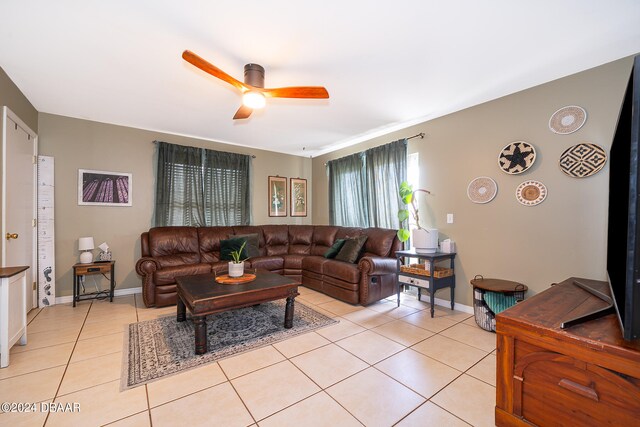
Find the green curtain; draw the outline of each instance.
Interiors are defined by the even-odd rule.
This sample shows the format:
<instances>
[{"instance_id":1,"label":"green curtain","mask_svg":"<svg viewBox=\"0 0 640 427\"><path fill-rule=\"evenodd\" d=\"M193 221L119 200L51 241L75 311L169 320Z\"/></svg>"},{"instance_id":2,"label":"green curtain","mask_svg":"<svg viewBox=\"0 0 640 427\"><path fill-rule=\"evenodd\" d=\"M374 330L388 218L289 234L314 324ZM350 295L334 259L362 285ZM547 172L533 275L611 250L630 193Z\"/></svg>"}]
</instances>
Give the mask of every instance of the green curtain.
<instances>
[{"instance_id":1,"label":"green curtain","mask_svg":"<svg viewBox=\"0 0 640 427\"><path fill-rule=\"evenodd\" d=\"M367 181L365 176L364 153L357 153L352 155L327 162L329 177L329 207L330 225L369 227L369 212L367 192Z\"/></svg>"},{"instance_id":2,"label":"green curtain","mask_svg":"<svg viewBox=\"0 0 640 427\"><path fill-rule=\"evenodd\" d=\"M156 226L182 225L191 226L228 225L244 225L250 223L250 156L171 144L164 142L156 141L158 148L158 159L156 177L156 189L155 222Z\"/></svg>"},{"instance_id":3,"label":"green curtain","mask_svg":"<svg viewBox=\"0 0 640 427\"><path fill-rule=\"evenodd\" d=\"M345 157L327 162L329 178L329 217L331 225L367 227L398 228L397 214L399 207L398 189L402 181L406 180L407 172L407 142L405 138L394 142Z\"/></svg>"},{"instance_id":4,"label":"green curtain","mask_svg":"<svg viewBox=\"0 0 640 427\"><path fill-rule=\"evenodd\" d=\"M407 179L407 142L405 138L394 142L370 149L365 151L366 165L366 175L369 204L369 227L376 227L398 229L400 224L398 220L397 213L400 208L400 200L398 194L398 190L402 182Z\"/></svg>"}]
</instances>

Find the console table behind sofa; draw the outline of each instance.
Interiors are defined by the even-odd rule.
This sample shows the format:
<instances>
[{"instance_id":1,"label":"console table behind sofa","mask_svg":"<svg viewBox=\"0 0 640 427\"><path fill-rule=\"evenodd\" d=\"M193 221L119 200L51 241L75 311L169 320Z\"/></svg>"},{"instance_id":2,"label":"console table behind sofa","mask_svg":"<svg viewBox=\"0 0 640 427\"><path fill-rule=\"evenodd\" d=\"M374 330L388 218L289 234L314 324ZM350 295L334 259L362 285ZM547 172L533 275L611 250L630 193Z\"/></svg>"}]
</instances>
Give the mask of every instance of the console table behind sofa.
<instances>
[{"instance_id":1,"label":"console table behind sofa","mask_svg":"<svg viewBox=\"0 0 640 427\"><path fill-rule=\"evenodd\" d=\"M168 306L176 303L176 277L211 272L222 272L228 269L228 261L220 261L220 241L236 235L258 234L260 256L248 259L246 262L250 268L259 268L294 278L308 287L349 303L367 305L396 293L395 273L396 269L395 251L401 250L403 245L396 236L396 230L377 228L359 228L332 226L294 225L262 225L264 226L202 227L155 227L141 234L141 257L136 264L136 271L142 277L143 297L146 306ZM336 240L357 236L363 234L369 236L356 265L325 258L322 256Z\"/></svg>"}]
</instances>

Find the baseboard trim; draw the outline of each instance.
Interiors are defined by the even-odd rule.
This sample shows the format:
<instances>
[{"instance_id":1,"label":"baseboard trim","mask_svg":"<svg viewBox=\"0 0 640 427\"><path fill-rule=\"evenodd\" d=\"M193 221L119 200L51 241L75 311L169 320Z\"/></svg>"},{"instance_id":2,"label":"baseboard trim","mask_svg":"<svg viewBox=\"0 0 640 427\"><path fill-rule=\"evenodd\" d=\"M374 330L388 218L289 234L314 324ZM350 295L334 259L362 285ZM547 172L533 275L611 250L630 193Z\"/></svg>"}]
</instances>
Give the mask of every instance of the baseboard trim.
<instances>
[{"instance_id":1,"label":"baseboard trim","mask_svg":"<svg viewBox=\"0 0 640 427\"><path fill-rule=\"evenodd\" d=\"M142 294L142 287L136 287L134 288L130 288L118 289L114 290L114 297L129 295L134 294ZM73 295L68 296L56 297L55 302L56 304L73 303Z\"/></svg>"},{"instance_id":2,"label":"baseboard trim","mask_svg":"<svg viewBox=\"0 0 640 427\"><path fill-rule=\"evenodd\" d=\"M474 310L473 307L454 302L454 308L455 310L464 312L470 314L474 314ZM434 300L434 304L436 305L445 307L450 308L451 306L450 301L445 299L435 298ZM422 299L423 301L424 303L424 299Z\"/></svg>"}]
</instances>

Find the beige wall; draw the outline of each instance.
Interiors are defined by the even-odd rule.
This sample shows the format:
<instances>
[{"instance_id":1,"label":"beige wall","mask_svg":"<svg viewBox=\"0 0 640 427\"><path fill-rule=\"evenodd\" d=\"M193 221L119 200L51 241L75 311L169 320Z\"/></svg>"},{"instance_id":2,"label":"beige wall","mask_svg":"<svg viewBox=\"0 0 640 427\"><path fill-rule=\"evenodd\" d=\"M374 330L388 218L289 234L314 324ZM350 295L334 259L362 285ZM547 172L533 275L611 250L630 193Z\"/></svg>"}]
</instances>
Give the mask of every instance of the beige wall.
<instances>
[{"instance_id":1,"label":"beige wall","mask_svg":"<svg viewBox=\"0 0 640 427\"><path fill-rule=\"evenodd\" d=\"M580 142L594 142L609 150L632 64L631 57L430 121L326 155L313 159L313 175L314 223L328 224L328 183L324 164L329 160L422 132L428 135L423 139L410 139L409 152L419 152L420 186L433 192L433 196L420 197L421 219L440 230L441 239L449 237L457 242L456 274L457 278L456 301L472 306L472 293L469 282L476 274L519 281L529 285L530 295L570 276L605 279L606 230L608 194L608 164L598 175L580 180L563 175L558 166L558 158L567 147ZM537 151L537 160L531 169L520 175L511 176L504 173L497 166L497 156L505 145L518 139L532 143ZM579 131L568 135L557 135L548 130L548 119L560 107L573 104L583 106L588 114L587 122ZM498 194L492 202L482 205L470 202L466 194L467 184L477 176L490 176L498 183ZM539 180L547 186L548 196L542 204L531 208L520 205L514 197L517 186L527 179ZM454 224L446 224L446 213L454 213ZM438 297L448 299L448 290L438 292Z\"/></svg>"},{"instance_id":2,"label":"beige wall","mask_svg":"<svg viewBox=\"0 0 640 427\"><path fill-rule=\"evenodd\" d=\"M38 128L38 112L20 90L9 77L1 67L0 70L0 106L7 106L28 126L36 132Z\"/></svg>"},{"instance_id":3,"label":"beige wall","mask_svg":"<svg viewBox=\"0 0 640 427\"><path fill-rule=\"evenodd\" d=\"M40 154L55 157L55 198L56 296L72 295L72 265L78 261L77 239L82 236L93 236L97 245L104 241L109 242L116 264L117 289L139 287L141 283L135 271L135 263L140 256L140 234L152 226L154 204L156 147L151 141L160 140L172 143L246 154L253 154L257 157L252 160L253 188L252 200L253 208L253 224L281 223L296 224L312 224L312 217L298 218L285 217L275 218L268 217L267 204L267 176L272 175L306 178L311 189L311 159L173 135L41 113L39 119ZM90 169L133 173L133 207L113 207L77 206L78 169ZM92 287L92 281L88 279L88 284Z\"/></svg>"}]
</instances>

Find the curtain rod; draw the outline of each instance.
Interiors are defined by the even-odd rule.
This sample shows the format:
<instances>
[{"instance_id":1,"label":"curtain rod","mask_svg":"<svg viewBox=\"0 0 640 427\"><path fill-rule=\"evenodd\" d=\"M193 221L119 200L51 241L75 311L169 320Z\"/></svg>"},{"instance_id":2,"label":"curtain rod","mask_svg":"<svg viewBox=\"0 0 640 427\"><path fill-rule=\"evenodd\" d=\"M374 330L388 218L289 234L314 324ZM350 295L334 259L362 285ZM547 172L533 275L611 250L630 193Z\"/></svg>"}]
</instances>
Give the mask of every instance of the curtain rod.
<instances>
[{"instance_id":1,"label":"curtain rod","mask_svg":"<svg viewBox=\"0 0 640 427\"><path fill-rule=\"evenodd\" d=\"M158 141L159 142L158 140L154 140L153 142L152 140L152 143L157 145ZM256 157L256 155L251 155L251 158L255 159ZM242 154L240 153L234 153L237 154ZM173 144L176 145L180 145L178 144ZM196 148L198 148L197 146Z\"/></svg>"},{"instance_id":2,"label":"curtain rod","mask_svg":"<svg viewBox=\"0 0 640 427\"><path fill-rule=\"evenodd\" d=\"M418 138L424 139L425 135L424 131L410 137L404 138L404 139L408 140L416 138L420 137ZM327 163L324 163L325 168L327 165Z\"/></svg>"}]
</instances>

